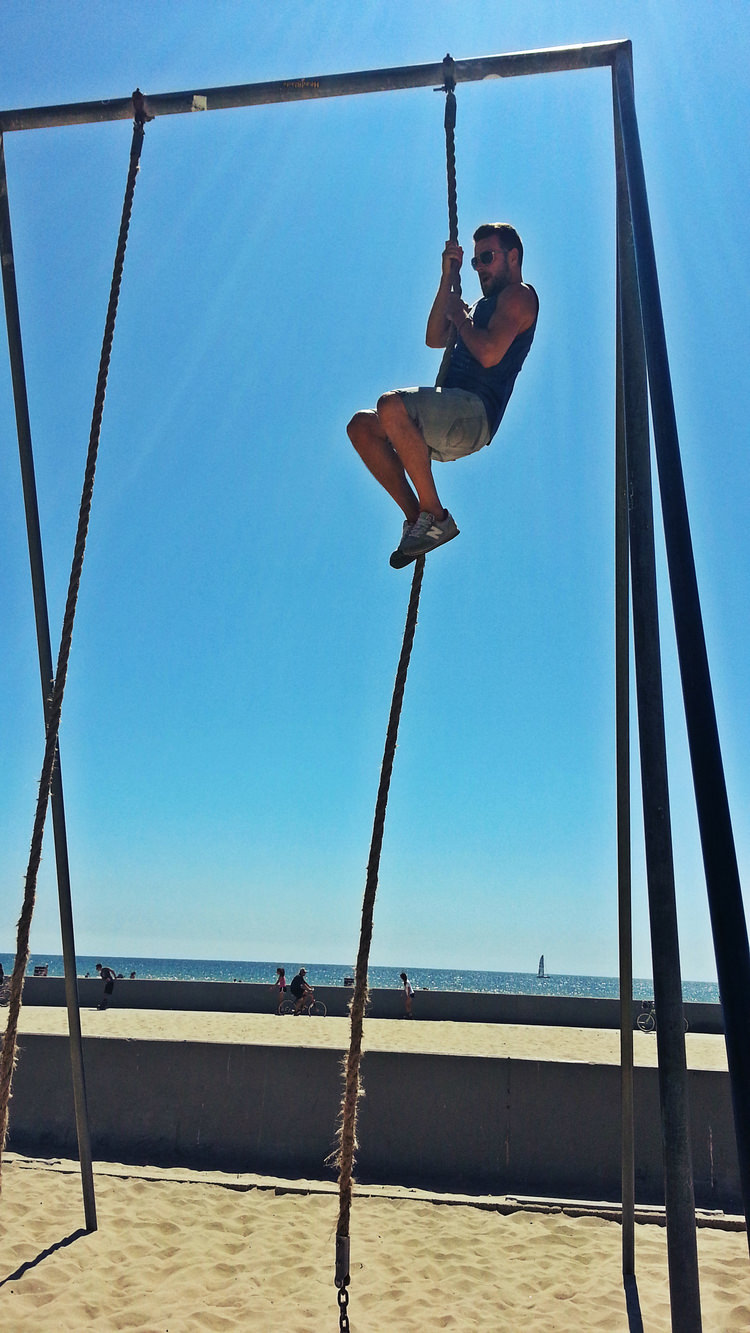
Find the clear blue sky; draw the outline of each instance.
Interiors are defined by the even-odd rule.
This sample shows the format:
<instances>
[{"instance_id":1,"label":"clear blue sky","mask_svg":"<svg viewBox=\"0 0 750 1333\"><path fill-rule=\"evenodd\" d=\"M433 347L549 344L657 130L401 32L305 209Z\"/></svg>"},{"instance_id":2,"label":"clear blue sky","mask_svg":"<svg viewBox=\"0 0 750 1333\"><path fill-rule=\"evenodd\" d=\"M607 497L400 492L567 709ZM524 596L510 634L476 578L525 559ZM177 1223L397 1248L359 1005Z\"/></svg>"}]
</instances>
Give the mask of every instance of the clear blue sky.
<instances>
[{"instance_id":1,"label":"clear blue sky","mask_svg":"<svg viewBox=\"0 0 750 1333\"><path fill-rule=\"evenodd\" d=\"M442 98L424 90L160 119L149 125L136 197L61 737L79 953L350 961L354 954L383 739L411 576L388 568L401 519L350 450L344 424L386 388L434 381L438 356L424 347L424 326L447 233ZM513 220L526 242L525 275L542 297L538 336L497 439L481 456L443 468L439 480L462 537L429 560L391 793L372 955L374 963L531 971L543 950L551 972L617 972L614 795L613 588L614 218L610 74L597 70L458 87L459 226L465 243L480 220ZM747 172L750 11L744 0L694 0L368 5L298 0L279 6L193 0L147 6L16 0L4 12L0 80L5 108L306 76L626 37L634 42L636 92L705 624L741 869L750 879L750 615ZM130 137L128 122L5 136L53 639L58 643ZM13 949L44 741L10 381L5 358L0 366L0 626L0 739L4 776L0 798L0 949ZM668 603L662 617L683 975L715 978ZM32 950L60 952L50 834L40 880ZM651 973L641 839L635 831L635 973Z\"/></svg>"}]
</instances>

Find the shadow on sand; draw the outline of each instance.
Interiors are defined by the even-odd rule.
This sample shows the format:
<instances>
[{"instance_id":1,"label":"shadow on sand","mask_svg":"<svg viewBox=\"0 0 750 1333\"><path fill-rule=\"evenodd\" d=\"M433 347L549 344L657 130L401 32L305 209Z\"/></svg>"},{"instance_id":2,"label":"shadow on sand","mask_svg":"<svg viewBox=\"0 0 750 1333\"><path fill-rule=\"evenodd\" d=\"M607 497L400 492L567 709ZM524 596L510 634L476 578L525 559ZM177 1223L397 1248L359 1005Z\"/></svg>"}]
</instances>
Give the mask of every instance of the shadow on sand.
<instances>
[{"instance_id":1,"label":"shadow on sand","mask_svg":"<svg viewBox=\"0 0 750 1333\"><path fill-rule=\"evenodd\" d=\"M629 1333L644 1333L644 1328L642 1320L636 1277L632 1276L624 1276L623 1281L626 1303Z\"/></svg>"},{"instance_id":2,"label":"shadow on sand","mask_svg":"<svg viewBox=\"0 0 750 1333\"><path fill-rule=\"evenodd\" d=\"M0 1288L10 1282L18 1280L57 1251L70 1245L90 1233L84 1228L80 1228L41 1252L33 1259L22 1263L16 1270L0 1280Z\"/></svg>"}]
</instances>

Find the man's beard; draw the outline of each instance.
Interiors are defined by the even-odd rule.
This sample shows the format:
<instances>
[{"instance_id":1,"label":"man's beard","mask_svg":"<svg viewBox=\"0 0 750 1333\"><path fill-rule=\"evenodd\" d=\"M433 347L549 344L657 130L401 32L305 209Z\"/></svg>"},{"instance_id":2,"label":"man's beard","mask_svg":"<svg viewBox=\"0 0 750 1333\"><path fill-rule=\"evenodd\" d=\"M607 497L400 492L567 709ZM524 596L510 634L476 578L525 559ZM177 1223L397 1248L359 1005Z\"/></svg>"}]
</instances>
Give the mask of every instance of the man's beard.
<instances>
[{"instance_id":1,"label":"man's beard","mask_svg":"<svg viewBox=\"0 0 750 1333\"><path fill-rule=\"evenodd\" d=\"M491 280L487 286L482 285L482 292L484 297L487 297L499 294L509 283L509 279L506 274L500 274Z\"/></svg>"}]
</instances>

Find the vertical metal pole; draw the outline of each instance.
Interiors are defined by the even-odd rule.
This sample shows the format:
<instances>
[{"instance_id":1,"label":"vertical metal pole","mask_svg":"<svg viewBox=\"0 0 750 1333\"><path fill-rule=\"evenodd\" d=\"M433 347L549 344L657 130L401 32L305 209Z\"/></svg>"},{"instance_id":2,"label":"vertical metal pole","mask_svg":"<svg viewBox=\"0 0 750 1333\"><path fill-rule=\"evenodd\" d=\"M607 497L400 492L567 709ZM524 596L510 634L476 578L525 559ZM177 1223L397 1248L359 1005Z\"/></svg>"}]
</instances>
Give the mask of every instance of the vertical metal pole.
<instances>
[{"instance_id":1,"label":"vertical metal pole","mask_svg":"<svg viewBox=\"0 0 750 1333\"><path fill-rule=\"evenodd\" d=\"M616 394L615 488L615 652L617 839L621 1082L622 1270L625 1277L635 1274L634 1189L634 1087L633 1062L631 860L629 702L629 567L627 479L625 445L625 424L623 351L619 285L620 279L619 249L620 245L620 226L618 216L617 237ZM618 215L620 184L618 177Z\"/></svg>"},{"instance_id":2,"label":"vertical metal pole","mask_svg":"<svg viewBox=\"0 0 750 1333\"><path fill-rule=\"evenodd\" d=\"M630 211L621 206L619 260L624 379L624 407L630 516L629 521L640 758L657 1032L662 1139L664 1158L671 1316L674 1333L700 1333L701 1317L694 1200L689 1133L688 1096L679 951L664 722L654 543L646 365ZM622 128L616 103L615 130L618 158L622 160Z\"/></svg>"},{"instance_id":3,"label":"vertical metal pole","mask_svg":"<svg viewBox=\"0 0 750 1333\"><path fill-rule=\"evenodd\" d=\"M746 1219L750 1213L750 951L706 649L688 517L657 272L634 101L631 62L623 52L614 64L615 87L619 103L629 192L632 208L636 266L644 324L655 442L669 574L689 746L723 1016L732 1095L741 1187Z\"/></svg>"},{"instance_id":4,"label":"vertical metal pole","mask_svg":"<svg viewBox=\"0 0 750 1333\"><path fill-rule=\"evenodd\" d=\"M0 257L27 530L43 701L46 721L53 679L53 666L39 518L13 251L3 137L0 133ZM52 779L51 796L68 1020L74 1101L86 1229L91 1232L97 1229L95 1197L83 1057L69 866L59 748Z\"/></svg>"}]
</instances>

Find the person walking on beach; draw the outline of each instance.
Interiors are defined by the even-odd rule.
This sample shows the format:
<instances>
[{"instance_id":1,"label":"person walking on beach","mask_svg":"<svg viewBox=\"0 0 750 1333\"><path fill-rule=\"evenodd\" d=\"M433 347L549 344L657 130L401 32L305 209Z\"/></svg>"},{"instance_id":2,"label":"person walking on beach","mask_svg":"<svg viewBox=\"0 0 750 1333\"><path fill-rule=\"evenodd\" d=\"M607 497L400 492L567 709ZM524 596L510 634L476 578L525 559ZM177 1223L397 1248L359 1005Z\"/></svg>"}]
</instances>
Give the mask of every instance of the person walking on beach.
<instances>
[{"instance_id":1,"label":"person walking on beach","mask_svg":"<svg viewBox=\"0 0 750 1333\"><path fill-rule=\"evenodd\" d=\"M97 962L96 966L96 970L104 984L104 991L102 999L100 1003L97 1007L100 1011L106 1009L113 993L116 977L116 973L108 966Z\"/></svg>"},{"instance_id":2,"label":"person walking on beach","mask_svg":"<svg viewBox=\"0 0 750 1333\"><path fill-rule=\"evenodd\" d=\"M403 990L405 1010L404 1017L410 1019L413 1017L412 1008L414 989L411 984L406 973L402 972L400 975L403 985Z\"/></svg>"},{"instance_id":3,"label":"person walking on beach","mask_svg":"<svg viewBox=\"0 0 750 1333\"><path fill-rule=\"evenodd\" d=\"M287 986L285 975L285 969L282 967L277 967L277 980L272 989L278 992L277 1014L281 1014L281 1008L285 997Z\"/></svg>"},{"instance_id":4,"label":"person walking on beach","mask_svg":"<svg viewBox=\"0 0 750 1333\"><path fill-rule=\"evenodd\" d=\"M308 1006L312 1000L314 993L312 989L308 984L306 980L306 970L303 966L293 978L290 987L295 1000L294 1015L299 1014L307 1002Z\"/></svg>"},{"instance_id":5,"label":"person walking on beach","mask_svg":"<svg viewBox=\"0 0 750 1333\"><path fill-rule=\"evenodd\" d=\"M484 223L474 231L474 255L471 262L480 282L482 298L470 308L452 288L463 259L462 247L450 240L443 251L440 284L427 321L426 342L429 348L453 348L441 386L400 389L382 394L374 410L357 411L346 428L351 442L371 473L405 514L400 543L389 559L392 567L401 568L459 535L458 527L438 496L432 470L433 461L448 462L470 455L489 444L501 422L519 372L531 346L536 328L539 305L536 291L522 280L523 245L516 229L507 223Z\"/></svg>"}]
</instances>

